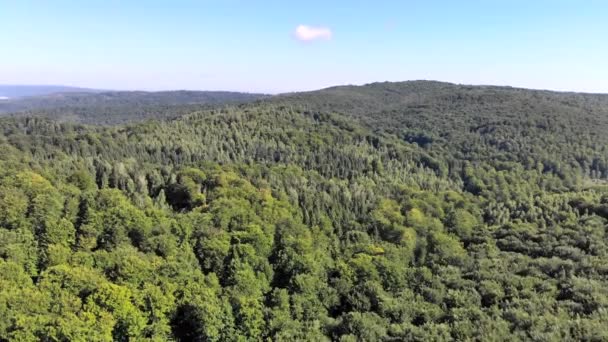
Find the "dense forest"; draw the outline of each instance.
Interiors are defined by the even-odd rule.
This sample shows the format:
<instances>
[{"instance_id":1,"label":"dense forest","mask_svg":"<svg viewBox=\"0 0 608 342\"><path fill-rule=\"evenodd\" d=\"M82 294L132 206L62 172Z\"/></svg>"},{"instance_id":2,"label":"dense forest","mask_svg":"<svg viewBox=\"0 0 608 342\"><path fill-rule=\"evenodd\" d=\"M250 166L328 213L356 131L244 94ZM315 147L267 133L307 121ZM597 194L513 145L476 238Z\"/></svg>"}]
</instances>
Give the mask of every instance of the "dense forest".
<instances>
[{"instance_id":1,"label":"dense forest","mask_svg":"<svg viewBox=\"0 0 608 342\"><path fill-rule=\"evenodd\" d=\"M564 93L419 81L336 88L262 98L253 101L181 106L181 110L154 118L129 115L149 105L116 106L110 119L97 116L95 120L56 120L66 108L38 109L0 120L0 341L520 341L608 341L608 99L608 95ZM98 107L86 105L78 111L99 114ZM168 113L175 107L160 103L156 112ZM82 123L120 123L115 125L90 125Z\"/></svg>"}]
</instances>

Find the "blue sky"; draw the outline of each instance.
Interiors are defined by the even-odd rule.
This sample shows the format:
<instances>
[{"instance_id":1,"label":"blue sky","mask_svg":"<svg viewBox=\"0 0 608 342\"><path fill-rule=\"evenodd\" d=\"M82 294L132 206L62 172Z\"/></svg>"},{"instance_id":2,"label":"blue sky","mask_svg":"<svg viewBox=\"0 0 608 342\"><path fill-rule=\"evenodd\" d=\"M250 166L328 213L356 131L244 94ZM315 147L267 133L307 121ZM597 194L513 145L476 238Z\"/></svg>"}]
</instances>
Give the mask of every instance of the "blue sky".
<instances>
[{"instance_id":1,"label":"blue sky","mask_svg":"<svg viewBox=\"0 0 608 342\"><path fill-rule=\"evenodd\" d=\"M315 89L333 85L420 79L429 79L469 84L494 84L537 88L608 93L608 1L575 0L401 1L323 1L157 0L138 1L98 0L0 0L0 84L60 84L109 89L137 89L152 90L177 89L230 90L271 93Z\"/></svg>"}]
</instances>

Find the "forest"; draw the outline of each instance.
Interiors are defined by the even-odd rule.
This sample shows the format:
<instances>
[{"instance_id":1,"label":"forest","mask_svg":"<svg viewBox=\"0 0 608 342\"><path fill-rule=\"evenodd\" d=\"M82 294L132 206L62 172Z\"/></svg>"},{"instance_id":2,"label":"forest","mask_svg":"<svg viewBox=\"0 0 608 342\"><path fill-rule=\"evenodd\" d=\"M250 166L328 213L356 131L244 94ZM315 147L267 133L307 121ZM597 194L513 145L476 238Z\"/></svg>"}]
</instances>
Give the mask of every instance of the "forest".
<instances>
[{"instance_id":1,"label":"forest","mask_svg":"<svg viewBox=\"0 0 608 342\"><path fill-rule=\"evenodd\" d=\"M490 86L469 86L423 81L335 87L312 92L241 98L203 103L125 100L34 107L0 119L0 341L574 341L608 341L608 110L608 95L565 93Z\"/></svg>"}]
</instances>

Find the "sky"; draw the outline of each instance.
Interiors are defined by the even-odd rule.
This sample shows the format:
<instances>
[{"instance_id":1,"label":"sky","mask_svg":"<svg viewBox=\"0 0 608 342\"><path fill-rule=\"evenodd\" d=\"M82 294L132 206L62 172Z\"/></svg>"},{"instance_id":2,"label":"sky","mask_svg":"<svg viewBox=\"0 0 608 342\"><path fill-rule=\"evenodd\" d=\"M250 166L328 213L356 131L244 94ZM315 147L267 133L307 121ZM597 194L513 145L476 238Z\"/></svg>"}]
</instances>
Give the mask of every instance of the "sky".
<instances>
[{"instance_id":1,"label":"sky","mask_svg":"<svg viewBox=\"0 0 608 342\"><path fill-rule=\"evenodd\" d=\"M224 90L273 93L316 89L334 85L425 79L467 84L490 84L545 89L608 93L608 1L564 0L409 1L307 0L291 1L187 0L0 0L0 84L56 84L105 89L144 90L191 89L200 90Z\"/></svg>"}]
</instances>

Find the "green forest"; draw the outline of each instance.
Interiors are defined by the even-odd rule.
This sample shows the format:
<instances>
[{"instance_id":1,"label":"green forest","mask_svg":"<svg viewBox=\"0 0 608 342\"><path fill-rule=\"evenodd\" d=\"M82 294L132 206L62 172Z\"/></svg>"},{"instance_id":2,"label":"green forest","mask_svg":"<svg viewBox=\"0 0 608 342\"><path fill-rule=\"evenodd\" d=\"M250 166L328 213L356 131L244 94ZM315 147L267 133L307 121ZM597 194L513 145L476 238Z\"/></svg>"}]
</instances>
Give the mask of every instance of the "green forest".
<instances>
[{"instance_id":1,"label":"green forest","mask_svg":"<svg viewBox=\"0 0 608 342\"><path fill-rule=\"evenodd\" d=\"M0 341L598 341L608 339L608 96L419 81L330 88L313 92L257 97L208 104L142 103L123 98L108 114L108 106L56 104L50 109L31 109L0 120Z\"/></svg>"}]
</instances>

